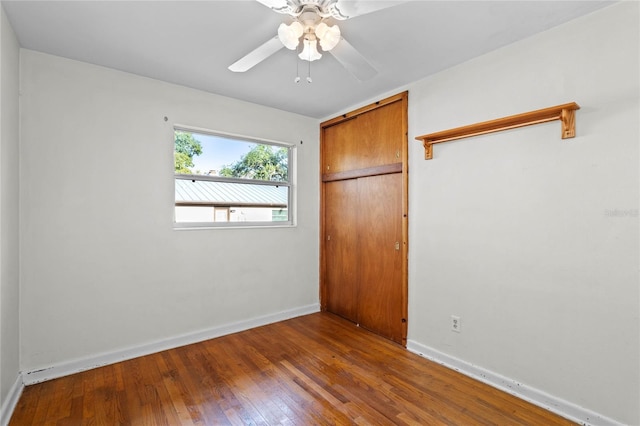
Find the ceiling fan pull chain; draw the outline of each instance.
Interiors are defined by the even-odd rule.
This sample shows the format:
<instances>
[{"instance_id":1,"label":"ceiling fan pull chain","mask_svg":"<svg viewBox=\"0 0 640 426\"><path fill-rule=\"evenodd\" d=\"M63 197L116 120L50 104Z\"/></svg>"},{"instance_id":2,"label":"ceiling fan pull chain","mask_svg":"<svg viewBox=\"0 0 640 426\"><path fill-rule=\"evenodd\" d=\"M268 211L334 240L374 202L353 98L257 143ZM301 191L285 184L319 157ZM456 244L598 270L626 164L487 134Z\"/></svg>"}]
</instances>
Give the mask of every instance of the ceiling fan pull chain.
<instances>
[{"instance_id":1,"label":"ceiling fan pull chain","mask_svg":"<svg viewBox=\"0 0 640 426\"><path fill-rule=\"evenodd\" d=\"M298 52L296 50L296 55L294 56L296 64L296 76L294 80L295 83L299 83L301 80L299 70L299 61L297 56Z\"/></svg>"},{"instance_id":2,"label":"ceiling fan pull chain","mask_svg":"<svg viewBox=\"0 0 640 426\"><path fill-rule=\"evenodd\" d=\"M308 75L306 79L308 83L312 83L311 74L311 63L309 60L308 65Z\"/></svg>"}]
</instances>

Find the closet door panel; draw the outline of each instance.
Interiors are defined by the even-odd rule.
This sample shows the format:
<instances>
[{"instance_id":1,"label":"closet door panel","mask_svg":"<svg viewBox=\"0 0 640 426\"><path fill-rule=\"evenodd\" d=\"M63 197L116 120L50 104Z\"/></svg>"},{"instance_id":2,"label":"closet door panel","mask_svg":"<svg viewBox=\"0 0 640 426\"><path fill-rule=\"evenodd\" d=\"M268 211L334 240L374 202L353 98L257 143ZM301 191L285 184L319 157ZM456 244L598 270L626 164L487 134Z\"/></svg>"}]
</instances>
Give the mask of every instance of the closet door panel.
<instances>
[{"instance_id":1,"label":"closet door panel","mask_svg":"<svg viewBox=\"0 0 640 426\"><path fill-rule=\"evenodd\" d=\"M326 309L356 323L357 317L356 311L357 301L357 248L358 184L356 180L346 180L324 183L325 210L325 234L324 238L325 258L324 282L326 298Z\"/></svg>"},{"instance_id":2,"label":"closet door panel","mask_svg":"<svg viewBox=\"0 0 640 426\"><path fill-rule=\"evenodd\" d=\"M395 102L381 107L380 107L361 115L358 118L359 139L359 149L360 155L357 163L356 168L361 169L403 162L402 151L404 138L402 122L403 112L403 106L402 102Z\"/></svg>"},{"instance_id":3,"label":"closet door panel","mask_svg":"<svg viewBox=\"0 0 640 426\"><path fill-rule=\"evenodd\" d=\"M358 117L331 126L323 129L323 162L322 173L327 174L336 173L360 168L360 161L359 157L361 154L359 141L361 130L358 126Z\"/></svg>"},{"instance_id":4,"label":"closet door panel","mask_svg":"<svg viewBox=\"0 0 640 426\"><path fill-rule=\"evenodd\" d=\"M402 236L402 174L381 175L358 179L359 206L358 225L358 268L359 272L358 289L358 322L360 326L403 345L403 315Z\"/></svg>"}]
</instances>

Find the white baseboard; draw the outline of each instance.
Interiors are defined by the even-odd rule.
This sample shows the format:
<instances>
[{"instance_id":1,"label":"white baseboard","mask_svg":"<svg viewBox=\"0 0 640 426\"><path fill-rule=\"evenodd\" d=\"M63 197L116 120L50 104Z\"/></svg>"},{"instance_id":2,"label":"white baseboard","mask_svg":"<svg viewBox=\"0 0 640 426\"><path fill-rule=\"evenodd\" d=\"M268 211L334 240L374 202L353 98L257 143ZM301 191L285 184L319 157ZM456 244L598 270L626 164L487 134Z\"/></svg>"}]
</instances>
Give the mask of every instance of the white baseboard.
<instances>
[{"instance_id":1,"label":"white baseboard","mask_svg":"<svg viewBox=\"0 0 640 426\"><path fill-rule=\"evenodd\" d=\"M7 396L5 400L0 407L0 425L4 426L8 425L9 422L16 406L24 388L24 386L21 375L18 373L16 380L10 389Z\"/></svg>"},{"instance_id":2,"label":"white baseboard","mask_svg":"<svg viewBox=\"0 0 640 426\"><path fill-rule=\"evenodd\" d=\"M518 382L509 378L456 358L424 345L412 340L408 340L407 345L408 350L432 361L515 396L521 399L548 410L577 423L584 425L613 426L623 426L622 424L614 420L572 403L548 394L542 391Z\"/></svg>"},{"instance_id":3,"label":"white baseboard","mask_svg":"<svg viewBox=\"0 0 640 426\"><path fill-rule=\"evenodd\" d=\"M22 372L22 381L25 386L61 377L95 368L154 353L203 341L296 317L313 313L320 311L319 304L312 304L276 313L228 324L197 332L173 337L142 345L58 364L47 368L30 371Z\"/></svg>"}]
</instances>

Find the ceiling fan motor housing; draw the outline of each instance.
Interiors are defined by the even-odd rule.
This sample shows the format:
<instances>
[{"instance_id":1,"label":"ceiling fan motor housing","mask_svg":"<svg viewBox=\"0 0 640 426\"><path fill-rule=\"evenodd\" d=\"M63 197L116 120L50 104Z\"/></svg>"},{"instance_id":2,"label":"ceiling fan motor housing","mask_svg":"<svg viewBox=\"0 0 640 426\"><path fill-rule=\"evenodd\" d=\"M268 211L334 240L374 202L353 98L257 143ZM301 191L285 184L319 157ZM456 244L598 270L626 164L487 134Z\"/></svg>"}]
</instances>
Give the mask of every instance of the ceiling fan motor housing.
<instances>
[{"instance_id":1,"label":"ceiling fan motor housing","mask_svg":"<svg viewBox=\"0 0 640 426\"><path fill-rule=\"evenodd\" d=\"M338 20L344 20L350 17L341 12L337 5L338 0L287 0L285 5L281 7L271 7L280 13L285 13L294 17L298 17L308 11L313 11L321 18L325 18L332 17Z\"/></svg>"}]
</instances>

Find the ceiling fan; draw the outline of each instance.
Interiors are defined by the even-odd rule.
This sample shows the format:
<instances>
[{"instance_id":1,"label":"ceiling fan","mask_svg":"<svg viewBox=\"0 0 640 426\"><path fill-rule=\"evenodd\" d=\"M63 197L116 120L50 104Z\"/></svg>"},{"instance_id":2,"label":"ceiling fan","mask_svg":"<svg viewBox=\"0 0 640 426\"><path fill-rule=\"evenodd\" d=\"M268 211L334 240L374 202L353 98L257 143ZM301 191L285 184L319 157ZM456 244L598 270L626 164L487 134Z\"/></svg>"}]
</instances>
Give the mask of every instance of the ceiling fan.
<instances>
[{"instance_id":1,"label":"ceiling fan","mask_svg":"<svg viewBox=\"0 0 640 426\"><path fill-rule=\"evenodd\" d=\"M310 62L321 58L322 54L318 49L318 44L322 52L329 52L336 58L338 62L357 78L362 81L369 79L377 74L377 70L349 43L342 37L338 25L328 25L332 20L341 21L392 6L402 1L359 0L256 0L262 4L281 14L288 15L294 19L290 24L282 23L279 27L276 35L228 67L233 72L245 72L275 53L284 47L299 51L299 58Z\"/></svg>"}]
</instances>

